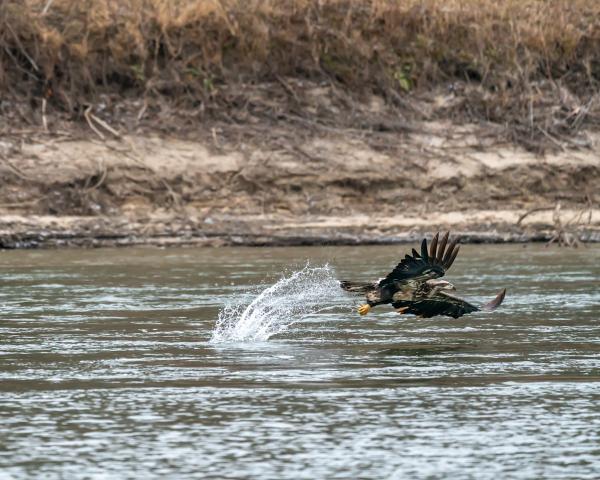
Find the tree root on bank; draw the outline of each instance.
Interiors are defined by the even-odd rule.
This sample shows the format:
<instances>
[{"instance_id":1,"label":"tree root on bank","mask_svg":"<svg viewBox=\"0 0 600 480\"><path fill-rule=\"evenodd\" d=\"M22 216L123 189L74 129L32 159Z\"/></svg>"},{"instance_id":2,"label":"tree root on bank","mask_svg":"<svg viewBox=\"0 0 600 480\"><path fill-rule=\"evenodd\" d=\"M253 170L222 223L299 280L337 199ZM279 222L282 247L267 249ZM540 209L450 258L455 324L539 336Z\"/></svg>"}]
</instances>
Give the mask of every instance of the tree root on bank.
<instances>
[{"instance_id":1,"label":"tree root on bank","mask_svg":"<svg viewBox=\"0 0 600 480\"><path fill-rule=\"evenodd\" d=\"M545 246L547 247L554 243L561 247L563 246L577 248L582 245L586 246L581 238L582 228L586 225L591 225L592 219L593 201L591 195L586 194L586 205L579 210L573 217L565 222L561 216L561 205L559 201L554 207L536 207L529 210L520 216L516 223L518 227L527 216L537 212L554 210L553 217L553 223L554 231L552 236Z\"/></svg>"}]
</instances>

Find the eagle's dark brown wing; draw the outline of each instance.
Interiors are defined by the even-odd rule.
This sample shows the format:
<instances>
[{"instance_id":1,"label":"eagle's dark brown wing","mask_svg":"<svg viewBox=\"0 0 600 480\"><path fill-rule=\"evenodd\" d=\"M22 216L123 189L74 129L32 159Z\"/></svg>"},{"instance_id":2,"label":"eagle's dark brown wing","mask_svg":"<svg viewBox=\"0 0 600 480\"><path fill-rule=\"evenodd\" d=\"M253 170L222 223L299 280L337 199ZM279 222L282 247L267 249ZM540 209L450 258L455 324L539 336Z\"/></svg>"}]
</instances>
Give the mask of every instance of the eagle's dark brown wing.
<instances>
[{"instance_id":1,"label":"eagle's dark brown wing","mask_svg":"<svg viewBox=\"0 0 600 480\"><path fill-rule=\"evenodd\" d=\"M442 277L452 264L457 256L460 247L457 245L460 239L456 238L446 247L448 241L449 233L448 231L438 243L439 232L433 237L428 253L427 244L427 240L423 239L420 253L413 249L411 255L407 255L384 279L379 282L379 286L383 286L398 281L403 281L411 279L429 279Z\"/></svg>"},{"instance_id":2,"label":"eagle's dark brown wing","mask_svg":"<svg viewBox=\"0 0 600 480\"><path fill-rule=\"evenodd\" d=\"M408 313L427 318L440 315L449 316L454 318L458 318L466 314L481 310L488 311L494 310L501 304L505 297L506 289L503 289L492 301L480 307L478 307L460 298L454 296L442 291L432 297L428 297L421 300L411 301L399 301L392 304L401 313Z\"/></svg>"}]
</instances>

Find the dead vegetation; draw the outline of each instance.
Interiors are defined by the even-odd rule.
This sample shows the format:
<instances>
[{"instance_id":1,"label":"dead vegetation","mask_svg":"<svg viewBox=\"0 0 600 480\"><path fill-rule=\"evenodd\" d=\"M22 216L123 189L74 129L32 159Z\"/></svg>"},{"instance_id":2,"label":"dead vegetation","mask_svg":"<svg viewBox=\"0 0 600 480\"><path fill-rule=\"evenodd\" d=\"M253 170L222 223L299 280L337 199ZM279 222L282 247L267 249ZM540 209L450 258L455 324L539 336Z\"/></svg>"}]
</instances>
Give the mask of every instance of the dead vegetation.
<instances>
[{"instance_id":1,"label":"dead vegetation","mask_svg":"<svg viewBox=\"0 0 600 480\"><path fill-rule=\"evenodd\" d=\"M566 216L562 211L562 205L559 201L554 207L536 207L527 211L521 215L515 225L519 227L526 218L532 214L544 211L553 211L552 217L553 229L550 239L546 242L546 247L555 244L560 247L570 247L577 248L585 244L583 238L586 228L591 228L594 206L593 196L587 192L586 197L586 205L578 208L575 212L571 212Z\"/></svg>"},{"instance_id":2,"label":"dead vegetation","mask_svg":"<svg viewBox=\"0 0 600 480\"><path fill-rule=\"evenodd\" d=\"M104 136L109 128L132 130L147 122L160 129L191 127L206 119L219 119L231 125L252 123L256 118L322 128L339 124L373 130L409 128L410 120L454 119L463 122L488 122L501 126L503 136L533 150L586 146L585 128L600 126L600 98L597 93L600 77L600 4L594 0L449 0L334 0L325 2L318 0L4 0L0 5L0 114L11 123L38 125L43 131L60 129L58 119L87 122ZM365 107L374 98L383 100L384 107L373 112ZM328 89L328 100L312 94L321 87Z\"/></svg>"}]
</instances>

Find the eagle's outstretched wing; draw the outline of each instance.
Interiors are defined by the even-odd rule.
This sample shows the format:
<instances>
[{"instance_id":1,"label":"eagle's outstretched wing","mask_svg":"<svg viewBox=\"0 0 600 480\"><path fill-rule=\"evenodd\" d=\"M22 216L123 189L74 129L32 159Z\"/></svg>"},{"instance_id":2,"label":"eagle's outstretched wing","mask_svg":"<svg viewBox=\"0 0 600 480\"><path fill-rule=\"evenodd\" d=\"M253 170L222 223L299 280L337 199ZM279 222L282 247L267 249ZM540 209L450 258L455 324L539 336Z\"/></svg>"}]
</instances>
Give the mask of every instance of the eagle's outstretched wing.
<instances>
[{"instance_id":1,"label":"eagle's outstretched wing","mask_svg":"<svg viewBox=\"0 0 600 480\"><path fill-rule=\"evenodd\" d=\"M412 255L407 255L384 279L379 282L379 286L383 286L398 281L413 279L429 279L442 277L452 264L457 256L460 247L457 245L460 239L456 238L446 248L449 232L446 233L438 243L439 236L439 232L433 237L428 253L426 238L422 241L420 255L416 250L412 249Z\"/></svg>"},{"instance_id":2,"label":"eagle's outstretched wing","mask_svg":"<svg viewBox=\"0 0 600 480\"><path fill-rule=\"evenodd\" d=\"M412 301L399 301L392 304L394 308L398 309L399 313L409 313L428 318L439 315L443 315L458 318L465 314L481 310L488 311L494 310L503 302L507 289L503 289L492 301L480 307L473 305L462 299L441 291L432 297L428 297L420 300Z\"/></svg>"}]
</instances>

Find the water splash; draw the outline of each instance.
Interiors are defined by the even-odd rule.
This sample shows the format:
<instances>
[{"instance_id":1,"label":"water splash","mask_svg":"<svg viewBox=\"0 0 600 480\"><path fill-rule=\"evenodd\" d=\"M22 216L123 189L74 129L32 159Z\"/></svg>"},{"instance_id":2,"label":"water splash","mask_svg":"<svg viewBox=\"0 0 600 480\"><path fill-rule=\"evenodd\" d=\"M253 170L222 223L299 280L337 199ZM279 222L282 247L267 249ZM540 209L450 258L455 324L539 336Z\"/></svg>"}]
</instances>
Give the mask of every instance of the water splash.
<instances>
[{"instance_id":1,"label":"water splash","mask_svg":"<svg viewBox=\"0 0 600 480\"><path fill-rule=\"evenodd\" d=\"M282 278L273 285L261 291L251 302L240 303L226 306L219 314L211 339L211 343L255 341L263 341L286 330L293 324L303 319L308 315L322 311L331 307L331 300L340 294L339 283L335 277L333 269L327 265L312 268L308 265L302 269Z\"/></svg>"}]
</instances>

